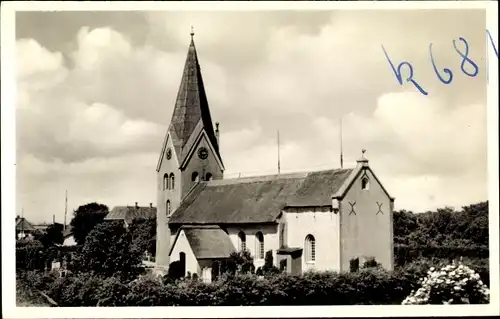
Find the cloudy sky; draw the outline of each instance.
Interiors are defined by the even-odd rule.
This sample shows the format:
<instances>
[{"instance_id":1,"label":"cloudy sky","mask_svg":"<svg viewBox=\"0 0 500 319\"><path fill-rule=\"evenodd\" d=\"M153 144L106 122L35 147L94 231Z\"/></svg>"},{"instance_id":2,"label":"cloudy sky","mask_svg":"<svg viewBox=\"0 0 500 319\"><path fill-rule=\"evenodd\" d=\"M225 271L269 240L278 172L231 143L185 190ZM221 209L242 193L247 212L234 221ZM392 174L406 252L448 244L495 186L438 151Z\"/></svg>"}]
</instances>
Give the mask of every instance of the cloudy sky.
<instances>
[{"instance_id":1,"label":"cloudy sky","mask_svg":"<svg viewBox=\"0 0 500 319\"><path fill-rule=\"evenodd\" d=\"M25 216L34 221L63 220L65 189L69 192L68 212L93 200L109 206L156 203L155 169L162 142L172 113L190 38L190 25L195 27L195 39L213 119L220 122L222 155L226 166L226 177L276 173L277 152L276 131L280 131L282 172L339 168L339 123L342 116L345 166L354 166L364 147L370 164L391 194L396 197L396 208L420 211L446 206L458 207L487 199L486 130L485 11L409 11L210 12L25 12L16 14L17 62L17 213L24 207ZM395 65L408 60L413 66L415 80L430 93L424 97L411 84L399 85L380 45L385 48ZM460 69L461 58L454 49L452 40L463 36L469 43L469 55L481 68L477 77L468 77ZM450 68L454 75L452 83L445 85L438 80L428 55L431 42L437 68Z\"/></svg>"}]
</instances>

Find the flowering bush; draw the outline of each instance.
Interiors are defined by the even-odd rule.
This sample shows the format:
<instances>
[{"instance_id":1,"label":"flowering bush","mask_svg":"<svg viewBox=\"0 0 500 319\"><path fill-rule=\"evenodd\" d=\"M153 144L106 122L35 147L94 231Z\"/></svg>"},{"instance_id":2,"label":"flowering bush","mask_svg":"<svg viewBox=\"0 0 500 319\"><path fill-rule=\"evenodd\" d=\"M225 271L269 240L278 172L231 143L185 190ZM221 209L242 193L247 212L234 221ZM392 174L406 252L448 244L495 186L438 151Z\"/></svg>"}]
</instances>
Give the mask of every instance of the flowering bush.
<instances>
[{"instance_id":1,"label":"flowering bush","mask_svg":"<svg viewBox=\"0 0 500 319\"><path fill-rule=\"evenodd\" d=\"M470 268L462 264L456 264L454 263L437 270L433 267L429 269L427 277L421 279L421 286L417 291L413 291L402 303L404 305L429 304L482 304L489 303L489 291L487 287L480 278L479 274Z\"/></svg>"}]
</instances>

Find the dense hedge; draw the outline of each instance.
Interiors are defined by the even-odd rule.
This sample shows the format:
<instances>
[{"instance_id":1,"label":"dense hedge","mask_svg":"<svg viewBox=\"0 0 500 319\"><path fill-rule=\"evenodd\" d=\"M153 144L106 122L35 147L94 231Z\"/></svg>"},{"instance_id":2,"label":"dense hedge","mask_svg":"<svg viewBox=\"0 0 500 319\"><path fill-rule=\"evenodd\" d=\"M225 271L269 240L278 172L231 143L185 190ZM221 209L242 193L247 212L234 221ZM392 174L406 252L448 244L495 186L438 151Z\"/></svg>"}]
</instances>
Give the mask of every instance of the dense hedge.
<instances>
[{"instance_id":1,"label":"dense hedge","mask_svg":"<svg viewBox=\"0 0 500 319\"><path fill-rule=\"evenodd\" d=\"M298 276L282 274L263 277L248 275L225 278L213 283L207 284L200 281L186 279L175 282L165 279L143 276L133 281L125 282L115 277L103 279L86 273L58 278L56 274L45 273L32 271L24 273L23 280L32 284L34 288L44 291L61 306L169 306L173 305L184 306L261 305L357 305L400 304L406 296L419 287L419 279L424 276L434 262L425 259L390 272L377 268L363 269L355 273L311 272ZM479 272L483 280L489 276L487 269L481 273L481 267L473 264L472 268Z\"/></svg>"},{"instance_id":2,"label":"dense hedge","mask_svg":"<svg viewBox=\"0 0 500 319\"><path fill-rule=\"evenodd\" d=\"M458 259L463 257L468 258L476 258L485 259L489 258L489 250L487 246L480 245L468 246L432 246L406 245L400 244L394 246L394 260L396 265L402 265L423 258L436 258L448 260L448 261Z\"/></svg>"},{"instance_id":3,"label":"dense hedge","mask_svg":"<svg viewBox=\"0 0 500 319\"><path fill-rule=\"evenodd\" d=\"M414 277L376 270L374 271L361 271L353 274L319 273L307 273L301 276L280 275L263 278L259 278L253 275L238 276L207 284L194 280L187 280L175 283L163 283L162 280L147 276L125 283L114 277L105 280L89 275L81 275L58 278L54 275L29 272L24 279L33 284L35 288L45 292L61 306L162 306L177 305L182 306L221 305L342 305L365 304L399 304L415 287Z\"/></svg>"}]
</instances>

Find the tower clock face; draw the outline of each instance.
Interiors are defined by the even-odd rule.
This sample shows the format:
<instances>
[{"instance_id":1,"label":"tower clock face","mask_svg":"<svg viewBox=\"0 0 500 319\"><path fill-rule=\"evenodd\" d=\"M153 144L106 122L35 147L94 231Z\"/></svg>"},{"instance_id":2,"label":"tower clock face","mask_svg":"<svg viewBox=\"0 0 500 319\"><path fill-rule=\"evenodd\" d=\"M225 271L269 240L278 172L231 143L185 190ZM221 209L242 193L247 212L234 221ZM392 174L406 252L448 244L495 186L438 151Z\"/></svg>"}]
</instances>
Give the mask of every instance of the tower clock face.
<instances>
[{"instance_id":1,"label":"tower clock face","mask_svg":"<svg viewBox=\"0 0 500 319\"><path fill-rule=\"evenodd\" d=\"M167 160L170 160L172 156L172 152L171 148L167 148L166 153Z\"/></svg>"},{"instance_id":2,"label":"tower clock face","mask_svg":"<svg viewBox=\"0 0 500 319\"><path fill-rule=\"evenodd\" d=\"M208 150L204 147L200 147L198 150L198 154L199 158L204 160L205 159L208 157Z\"/></svg>"}]
</instances>

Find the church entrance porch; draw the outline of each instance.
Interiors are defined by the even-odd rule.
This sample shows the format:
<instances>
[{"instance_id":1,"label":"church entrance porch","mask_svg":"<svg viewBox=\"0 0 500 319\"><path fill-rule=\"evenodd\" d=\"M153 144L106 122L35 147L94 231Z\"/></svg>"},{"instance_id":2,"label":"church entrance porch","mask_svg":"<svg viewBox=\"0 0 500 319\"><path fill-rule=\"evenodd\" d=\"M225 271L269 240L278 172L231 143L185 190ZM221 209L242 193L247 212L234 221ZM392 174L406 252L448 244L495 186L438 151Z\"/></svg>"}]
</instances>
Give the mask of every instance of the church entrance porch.
<instances>
[{"instance_id":1,"label":"church entrance porch","mask_svg":"<svg viewBox=\"0 0 500 319\"><path fill-rule=\"evenodd\" d=\"M278 260L281 268L282 263L286 273L294 275L298 275L302 273L302 253L303 249L298 247L288 247L286 248L282 248L277 250Z\"/></svg>"}]
</instances>

